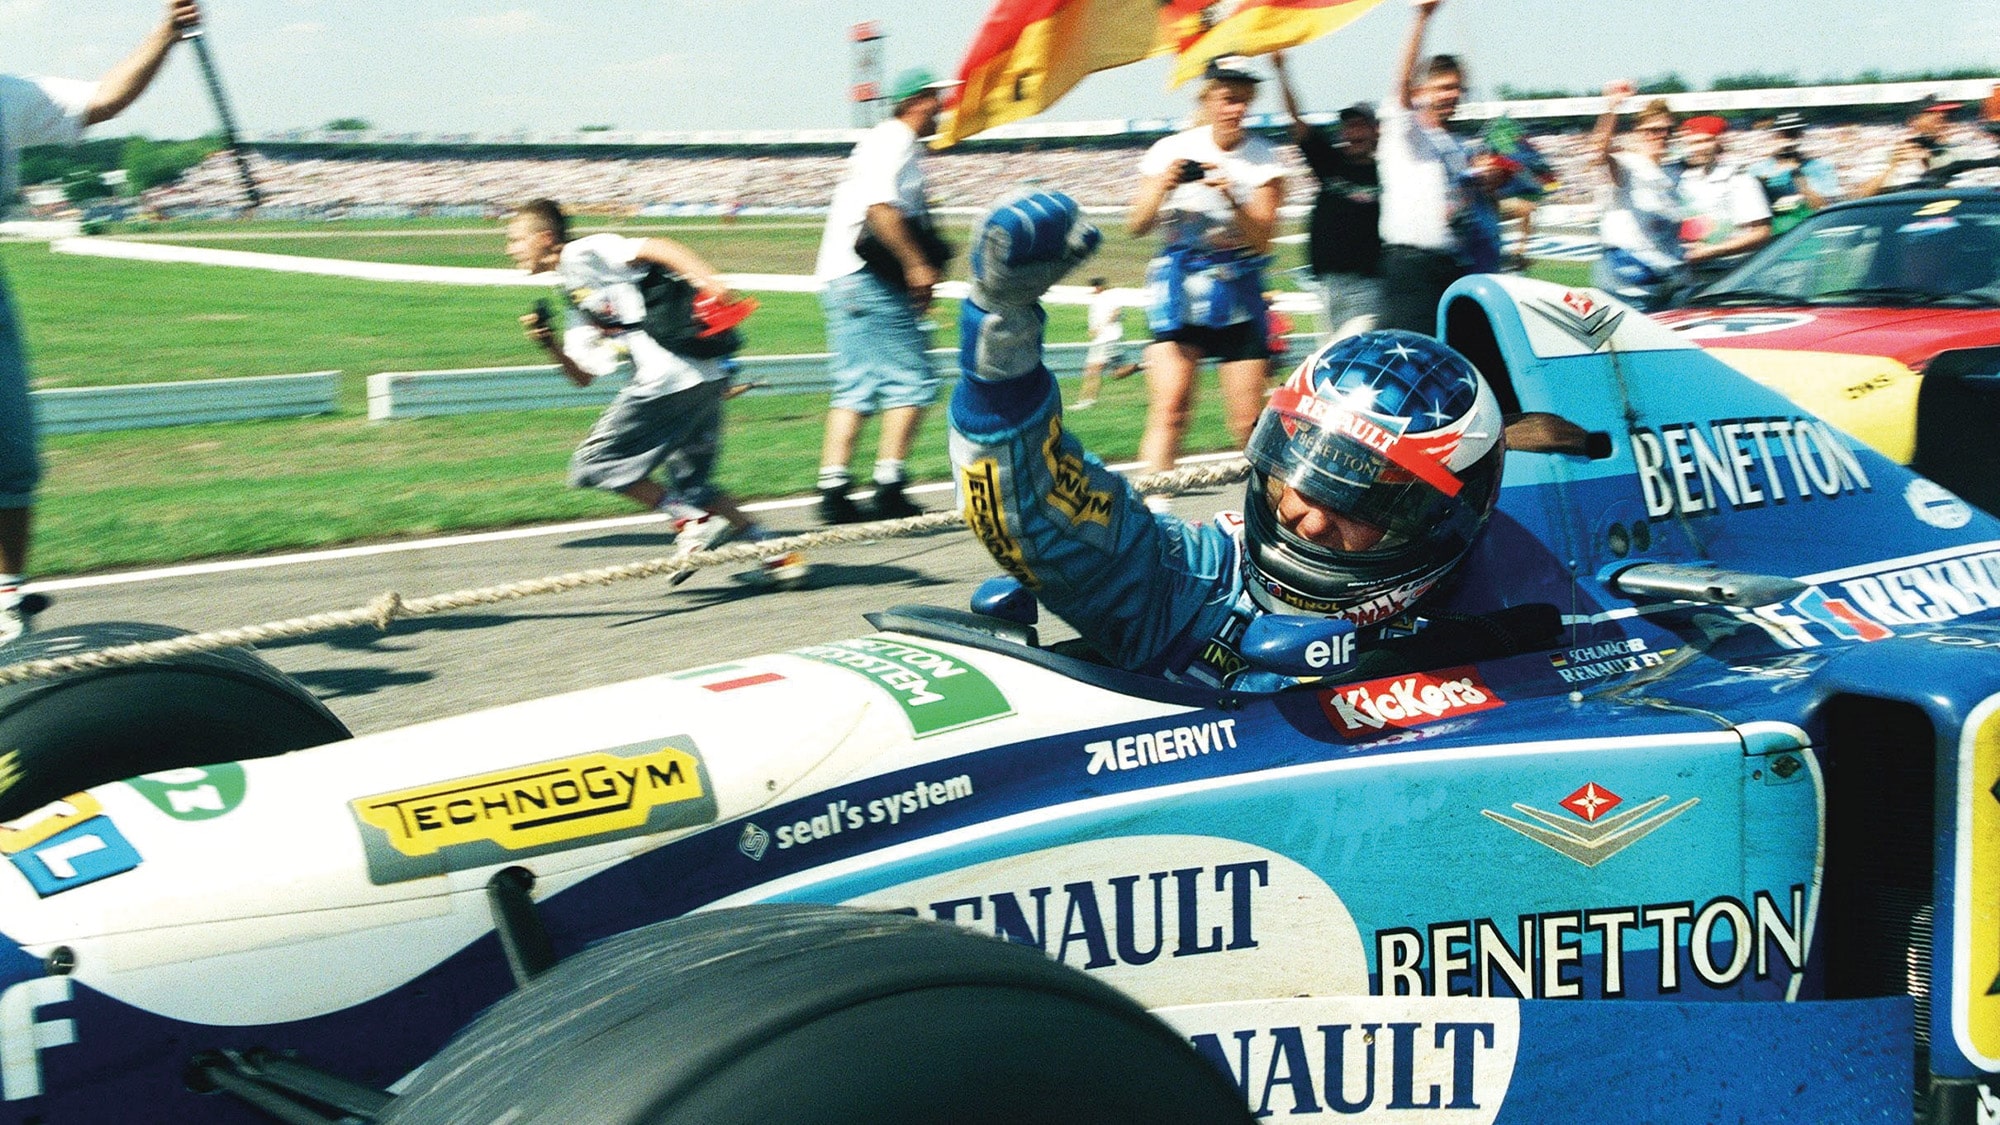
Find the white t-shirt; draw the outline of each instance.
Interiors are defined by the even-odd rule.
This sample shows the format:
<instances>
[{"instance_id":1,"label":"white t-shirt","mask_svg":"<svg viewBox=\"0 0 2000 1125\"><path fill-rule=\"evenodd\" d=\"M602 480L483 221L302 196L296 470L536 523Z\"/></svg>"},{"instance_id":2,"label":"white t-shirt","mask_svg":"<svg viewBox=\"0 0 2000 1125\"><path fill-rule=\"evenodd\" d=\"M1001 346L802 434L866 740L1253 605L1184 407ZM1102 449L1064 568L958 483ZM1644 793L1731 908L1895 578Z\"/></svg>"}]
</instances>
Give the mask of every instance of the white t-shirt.
<instances>
[{"instance_id":1,"label":"white t-shirt","mask_svg":"<svg viewBox=\"0 0 2000 1125\"><path fill-rule=\"evenodd\" d=\"M726 376L719 360L688 358L666 350L642 329L645 305L637 283L650 270L650 263L636 260L644 240L604 232L572 240L563 247L555 275L567 297L562 344L564 352L584 371L599 378L611 375L628 363L633 388L671 393Z\"/></svg>"},{"instance_id":2,"label":"white t-shirt","mask_svg":"<svg viewBox=\"0 0 2000 1125\"><path fill-rule=\"evenodd\" d=\"M1469 166L1461 144L1447 131L1426 126L1414 111L1393 96L1382 106L1376 160L1380 181L1380 233L1383 242L1452 253L1459 245L1449 220L1464 190L1461 181Z\"/></svg>"},{"instance_id":3,"label":"white t-shirt","mask_svg":"<svg viewBox=\"0 0 2000 1125\"><path fill-rule=\"evenodd\" d=\"M18 153L23 148L48 144L75 144L84 126L84 117L97 90L97 83L56 78L34 78L0 75L0 210L4 210L18 189Z\"/></svg>"},{"instance_id":4,"label":"white t-shirt","mask_svg":"<svg viewBox=\"0 0 2000 1125\"><path fill-rule=\"evenodd\" d=\"M1230 183L1230 190L1239 201L1248 203L1248 194L1283 175L1284 167L1275 147L1263 137L1247 133L1233 150L1222 150L1214 141L1211 127L1203 126L1163 138L1152 145L1139 162L1140 174L1150 177L1160 175L1182 158L1216 166ZM1246 243L1228 198L1220 189L1198 182L1171 187L1161 205L1157 221L1164 244L1194 246L1211 250L1241 247Z\"/></svg>"},{"instance_id":5,"label":"white t-shirt","mask_svg":"<svg viewBox=\"0 0 2000 1125\"><path fill-rule=\"evenodd\" d=\"M1679 229L1687 211L1673 176L1652 161L1631 153L1619 152L1611 154L1621 173L1619 180L1607 176L1607 185L1598 192L1602 213L1599 232L1602 245L1627 251L1652 269L1666 273L1680 266L1683 260Z\"/></svg>"},{"instance_id":6,"label":"white t-shirt","mask_svg":"<svg viewBox=\"0 0 2000 1125\"><path fill-rule=\"evenodd\" d=\"M1088 305L1087 322L1091 344L1109 344L1122 340L1124 333L1123 317L1124 301L1114 290L1106 289L1103 293L1093 294Z\"/></svg>"},{"instance_id":7,"label":"white t-shirt","mask_svg":"<svg viewBox=\"0 0 2000 1125\"><path fill-rule=\"evenodd\" d=\"M905 215L918 216L927 212L923 174L918 163L919 148L914 130L897 118L887 119L869 130L851 152L833 196L815 267L815 281L820 285L865 268L854 247L869 208L876 204L892 204Z\"/></svg>"},{"instance_id":8,"label":"white t-shirt","mask_svg":"<svg viewBox=\"0 0 2000 1125\"><path fill-rule=\"evenodd\" d=\"M1718 163L1705 172L1690 168L1683 171L1679 179L1681 193L1687 203L1690 216L1697 221L1699 229L1689 232L1705 242L1719 241L1733 234L1740 227L1759 222L1769 222L1772 216L1767 195L1755 178L1731 165Z\"/></svg>"}]
</instances>

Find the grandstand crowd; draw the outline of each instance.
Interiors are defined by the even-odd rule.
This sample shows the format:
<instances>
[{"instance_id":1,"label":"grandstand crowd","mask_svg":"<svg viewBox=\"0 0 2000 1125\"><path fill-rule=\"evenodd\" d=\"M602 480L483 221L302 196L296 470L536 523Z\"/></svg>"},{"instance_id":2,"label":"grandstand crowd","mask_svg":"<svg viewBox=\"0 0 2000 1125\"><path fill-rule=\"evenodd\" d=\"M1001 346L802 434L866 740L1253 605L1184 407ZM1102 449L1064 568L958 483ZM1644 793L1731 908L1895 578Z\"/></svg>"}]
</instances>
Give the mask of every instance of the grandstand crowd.
<instances>
[{"instance_id":1,"label":"grandstand crowd","mask_svg":"<svg viewBox=\"0 0 2000 1125\"><path fill-rule=\"evenodd\" d=\"M436 150L399 158L249 154L267 212L332 217L353 212L502 214L522 198L558 197L585 211L619 213L666 205L778 211L824 208L839 177L846 153L821 154L486 157ZM972 208L992 200L997 185L1032 180L1066 191L1087 206L1123 207L1137 184L1133 169L1150 138L1140 138L1130 148L1040 146L1013 151L953 149L925 157L927 180L934 205ZM1837 169L1843 188L1851 190L1878 175L1905 129L1901 124L1816 126L1804 133L1804 154L1825 159ZM231 156L218 152L175 182L150 189L140 198L140 213L165 218L230 210L242 206L242 190ZM1587 216L1602 177L1592 166L1587 129L1530 133L1531 141L1555 169L1556 183L1543 204L1575 206L1579 218ZM1730 134L1729 161L1746 166L1772 153L1780 141L1767 130L1747 129ZM1969 159L2000 154L1995 137L1973 124L1960 124L1949 139L1955 153ZM1290 144L1280 146L1294 174L1286 177L1290 203L1310 203L1315 183Z\"/></svg>"}]
</instances>

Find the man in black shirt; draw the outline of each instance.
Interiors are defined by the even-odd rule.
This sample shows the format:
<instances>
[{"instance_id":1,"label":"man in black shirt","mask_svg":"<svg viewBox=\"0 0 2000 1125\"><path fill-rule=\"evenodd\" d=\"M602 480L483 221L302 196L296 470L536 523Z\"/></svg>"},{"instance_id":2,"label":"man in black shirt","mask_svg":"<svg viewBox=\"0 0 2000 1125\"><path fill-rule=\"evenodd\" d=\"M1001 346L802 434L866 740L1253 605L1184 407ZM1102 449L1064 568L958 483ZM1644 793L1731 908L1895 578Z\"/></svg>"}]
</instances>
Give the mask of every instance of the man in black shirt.
<instances>
[{"instance_id":1,"label":"man in black shirt","mask_svg":"<svg viewBox=\"0 0 2000 1125\"><path fill-rule=\"evenodd\" d=\"M1338 142L1305 121L1290 84L1281 51L1272 58L1284 104L1292 122L1290 134L1319 183L1309 225L1308 262L1325 309L1328 339L1338 339L1374 328L1382 302L1382 280L1380 275L1379 182L1374 156L1378 132L1374 110L1364 102L1340 110Z\"/></svg>"}]
</instances>

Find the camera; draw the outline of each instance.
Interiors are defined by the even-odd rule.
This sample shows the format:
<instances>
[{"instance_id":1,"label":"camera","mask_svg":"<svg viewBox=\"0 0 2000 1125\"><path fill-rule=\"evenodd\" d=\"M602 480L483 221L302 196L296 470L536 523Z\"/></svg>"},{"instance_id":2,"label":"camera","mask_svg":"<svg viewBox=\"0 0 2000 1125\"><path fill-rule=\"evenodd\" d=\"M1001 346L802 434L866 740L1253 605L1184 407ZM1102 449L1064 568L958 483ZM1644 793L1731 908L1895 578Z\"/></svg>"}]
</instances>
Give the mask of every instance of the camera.
<instances>
[{"instance_id":1,"label":"camera","mask_svg":"<svg viewBox=\"0 0 2000 1125\"><path fill-rule=\"evenodd\" d=\"M539 328L551 328L554 320L554 313L550 302L545 298L536 300L533 309L533 315L535 319L535 326Z\"/></svg>"},{"instance_id":2,"label":"camera","mask_svg":"<svg viewBox=\"0 0 2000 1125\"><path fill-rule=\"evenodd\" d=\"M1185 184L1199 181L1205 178L1206 170L1202 165L1192 159L1184 159L1179 162L1175 180L1175 184Z\"/></svg>"}]
</instances>

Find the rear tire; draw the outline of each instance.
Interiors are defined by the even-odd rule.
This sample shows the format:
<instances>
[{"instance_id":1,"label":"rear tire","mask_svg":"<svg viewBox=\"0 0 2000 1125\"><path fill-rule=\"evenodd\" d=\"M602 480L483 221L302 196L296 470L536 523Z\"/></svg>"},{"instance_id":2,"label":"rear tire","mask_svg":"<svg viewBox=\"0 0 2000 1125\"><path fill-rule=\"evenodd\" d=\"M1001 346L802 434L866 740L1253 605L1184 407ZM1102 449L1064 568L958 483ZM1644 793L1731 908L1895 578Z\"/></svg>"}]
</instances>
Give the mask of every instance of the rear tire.
<instances>
[{"instance_id":1,"label":"rear tire","mask_svg":"<svg viewBox=\"0 0 2000 1125\"><path fill-rule=\"evenodd\" d=\"M246 650L220 650L0 685L0 764L11 753L11 769L0 768L0 805L0 820L14 819L51 801L93 786L157 771L264 757L352 737L343 723L303 686ZM30 633L5 649L5 662L19 662L184 635L182 630L140 623L98 623L66 629Z\"/></svg>"},{"instance_id":2,"label":"rear tire","mask_svg":"<svg viewBox=\"0 0 2000 1125\"><path fill-rule=\"evenodd\" d=\"M1032 949L909 917L809 905L762 905L695 915L625 933L572 958L496 1005L425 1065L382 1122L386 1125L492 1122L627 1125L889 1125L942 1122L1068 1123L1080 1121L1204 1125L1250 1120L1239 1092L1178 1035L1121 993Z\"/></svg>"}]
</instances>

